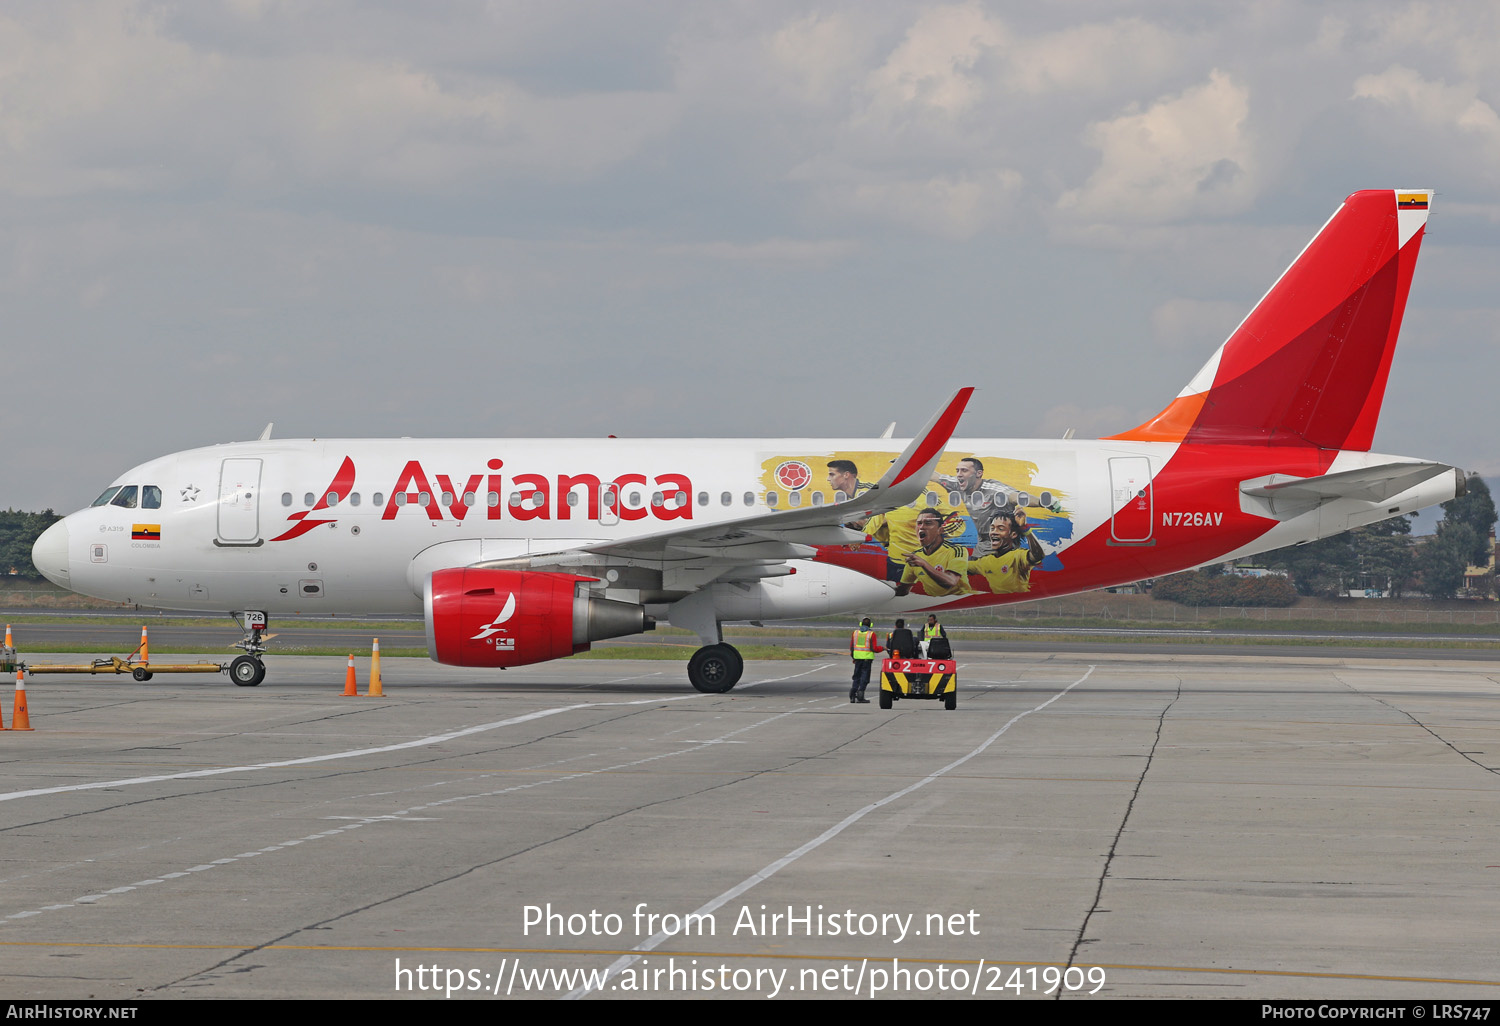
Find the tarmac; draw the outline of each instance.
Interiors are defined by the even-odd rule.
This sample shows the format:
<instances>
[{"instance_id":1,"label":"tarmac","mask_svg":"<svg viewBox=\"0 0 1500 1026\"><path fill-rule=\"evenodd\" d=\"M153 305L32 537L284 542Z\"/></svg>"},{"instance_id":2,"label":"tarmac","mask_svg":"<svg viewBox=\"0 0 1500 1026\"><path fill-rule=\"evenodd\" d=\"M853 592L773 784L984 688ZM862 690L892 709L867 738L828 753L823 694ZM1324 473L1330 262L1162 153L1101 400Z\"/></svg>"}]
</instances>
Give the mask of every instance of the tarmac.
<instances>
[{"instance_id":1,"label":"tarmac","mask_svg":"<svg viewBox=\"0 0 1500 1026\"><path fill-rule=\"evenodd\" d=\"M9 998L392 998L434 1000L895 997L1094 1000L1185 997L1493 1000L1500 995L1500 661L1099 651L960 655L959 707L905 700L890 711L849 703L847 659L751 662L734 692L711 696L690 690L682 663L571 660L503 672L454 669L415 659L386 659L383 698L342 697L344 659L270 656L266 684L242 690L220 677L32 678L27 687L33 733L0 733L0 986Z\"/></svg>"}]
</instances>

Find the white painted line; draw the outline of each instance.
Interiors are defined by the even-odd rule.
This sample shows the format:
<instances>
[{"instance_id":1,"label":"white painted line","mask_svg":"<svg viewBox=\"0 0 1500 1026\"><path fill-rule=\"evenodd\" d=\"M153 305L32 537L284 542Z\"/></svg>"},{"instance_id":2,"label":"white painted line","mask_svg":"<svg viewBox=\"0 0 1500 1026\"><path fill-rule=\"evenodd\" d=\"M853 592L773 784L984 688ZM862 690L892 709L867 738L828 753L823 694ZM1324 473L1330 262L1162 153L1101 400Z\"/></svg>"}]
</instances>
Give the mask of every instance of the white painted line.
<instances>
[{"instance_id":1,"label":"white painted line","mask_svg":"<svg viewBox=\"0 0 1500 1026\"><path fill-rule=\"evenodd\" d=\"M138 784L209 777L228 774L315 764L434 745L459 738L580 709L651 704L700 698L697 694L611 702L588 702L548 709L391 745L351 750L295 759L122 779L0 793L0 802L70 792L120 787Z\"/></svg>"},{"instance_id":2,"label":"white painted line","mask_svg":"<svg viewBox=\"0 0 1500 1026\"><path fill-rule=\"evenodd\" d=\"M1027 716L1045 709L1091 676L1097 666L1091 664L1086 673L1044 702L1013 717L974 749L924 778L863 807L811 840L787 854L695 910L692 915L707 915L772 876L804 855L821 846L870 813L919 789L964 764L986 750L1012 726ZM674 935L663 931L654 935L635 947L633 954L622 956L608 966L599 982L604 984ZM569 993L565 999L572 1000L583 997L594 988L586 985Z\"/></svg>"},{"instance_id":3,"label":"white painted line","mask_svg":"<svg viewBox=\"0 0 1500 1026\"><path fill-rule=\"evenodd\" d=\"M411 815L417 812L471 799L497 796L546 785L619 770L699 750L719 743L744 743L729 740L734 736L786 717L798 714L795 710L769 716L731 731L718 738L695 742L689 747L595 769L571 773L544 780L532 781L478 794L457 795L381 815L358 817L359 821L338 828L283 842L230 858L219 859L178 872L166 873L146 883L159 883L170 879L181 878L263 853L274 852L379 822L415 823L436 821L436 817L426 817ZM6 920L37 915L44 911L71 908L82 903L94 903L108 896L132 891L142 885L138 883L112 889L99 894L84 895L67 904L46 906L42 909L10 914ZM657 698L619 703L591 703L598 705L631 705L680 700L676 697L668 699ZM329 816L325 819L357 818L351 817ZM684 700L700 696L696 695L679 696ZM559 762L575 761L573 757Z\"/></svg>"}]
</instances>

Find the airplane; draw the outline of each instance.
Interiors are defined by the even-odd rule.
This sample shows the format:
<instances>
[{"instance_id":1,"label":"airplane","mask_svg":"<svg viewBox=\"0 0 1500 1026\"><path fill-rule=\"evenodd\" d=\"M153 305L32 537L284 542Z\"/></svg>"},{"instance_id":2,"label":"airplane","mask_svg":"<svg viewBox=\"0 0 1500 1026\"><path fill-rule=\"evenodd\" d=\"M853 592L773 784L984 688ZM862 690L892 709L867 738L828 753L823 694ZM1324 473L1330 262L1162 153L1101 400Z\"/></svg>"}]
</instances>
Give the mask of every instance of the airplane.
<instances>
[{"instance_id":1,"label":"airplane","mask_svg":"<svg viewBox=\"0 0 1500 1026\"><path fill-rule=\"evenodd\" d=\"M689 683L704 693L726 693L741 679L744 659L722 639L724 623L851 613L891 616L1020 602L1113 586L1310 541L1463 495L1464 473L1443 463L1369 452L1433 193L1399 188L1351 194L1231 335L1163 412L1136 427L1098 440L956 440L952 436L974 389L960 389L912 439L752 439L553 440L271 439L216 445L154 459L120 475L93 504L53 524L34 544L33 562L50 581L90 596L163 608L228 611L245 631L229 675L241 687L261 684L271 616L389 614L424 617L429 657L450 665L509 669L583 652L595 641L649 631L659 620L692 631L701 643L687 665Z\"/></svg>"}]
</instances>

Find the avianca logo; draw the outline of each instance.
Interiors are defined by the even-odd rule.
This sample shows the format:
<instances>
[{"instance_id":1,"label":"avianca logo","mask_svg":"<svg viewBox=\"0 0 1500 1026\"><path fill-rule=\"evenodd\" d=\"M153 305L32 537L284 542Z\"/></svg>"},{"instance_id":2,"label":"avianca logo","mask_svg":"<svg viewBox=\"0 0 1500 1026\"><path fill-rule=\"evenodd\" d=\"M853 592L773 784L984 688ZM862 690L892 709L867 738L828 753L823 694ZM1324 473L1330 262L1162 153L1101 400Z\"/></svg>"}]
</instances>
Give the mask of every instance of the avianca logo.
<instances>
[{"instance_id":1,"label":"avianca logo","mask_svg":"<svg viewBox=\"0 0 1500 1026\"><path fill-rule=\"evenodd\" d=\"M465 520L472 507L457 500L446 506L438 500L444 493L456 499L471 494L484 509L485 520L572 520L576 514L573 504L582 492L581 516L598 521L606 508L623 521L639 521L649 517L663 521L693 518L693 485L686 475L668 473L654 476L651 486L645 474L626 473L609 482L591 474L560 474L553 477L532 473L512 474L507 482L502 459L490 459L486 465L489 474L477 473L468 476L430 475L418 460L408 461L400 472L380 518L393 521L403 509L420 510L431 520ZM649 494L659 488L661 503L653 495L649 504L627 500ZM506 496L509 489L520 502L513 505Z\"/></svg>"},{"instance_id":2,"label":"avianca logo","mask_svg":"<svg viewBox=\"0 0 1500 1026\"><path fill-rule=\"evenodd\" d=\"M445 474L429 475L418 460L407 461L398 476L381 513L381 521L395 520L402 510L423 514L432 521L465 520L472 508L480 507L485 520L569 520L579 515L598 522L607 510L620 521L693 519L693 484L686 475L669 473L649 477L634 472L619 475L609 482L591 474L545 476L540 474L503 475L501 459L487 461L488 472L454 477ZM270 541L279 542L299 538L316 527L337 522L337 515L323 515L337 502L347 501L355 483L355 463L347 455L333 479L312 508L289 514L290 528Z\"/></svg>"},{"instance_id":3,"label":"avianca logo","mask_svg":"<svg viewBox=\"0 0 1500 1026\"><path fill-rule=\"evenodd\" d=\"M346 456L332 481L312 508L291 514L288 519L293 525L290 529L270 541L276 542L295 539L310 531L317 526L336 522L336 517L321 519L313 518L313 515L330 507L330 496L336 495L342 500L350 494L355 480L355 466L351 458Z\"/></svg>"},{"instance_id":4,"label":"avianca logo","mask_svg":"<svg viewBox=\"0 0 1500 1026\"><path fill-rule=\"evenodd\" d=\"M481 628L479 632L469 640L485 640L502 629L500 625L506 622L513 616L516 606L515 594L511 592L508 597L501 611L491 623Z\"/></svg>"}]
</instances>

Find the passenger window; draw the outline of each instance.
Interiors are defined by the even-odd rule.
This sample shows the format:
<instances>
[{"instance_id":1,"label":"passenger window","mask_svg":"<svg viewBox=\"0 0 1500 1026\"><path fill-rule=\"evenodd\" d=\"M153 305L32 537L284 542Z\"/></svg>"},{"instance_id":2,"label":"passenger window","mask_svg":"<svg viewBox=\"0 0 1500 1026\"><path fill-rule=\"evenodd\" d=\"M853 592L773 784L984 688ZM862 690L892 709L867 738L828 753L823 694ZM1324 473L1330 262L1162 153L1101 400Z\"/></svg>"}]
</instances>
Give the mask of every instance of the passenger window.
<instances>
[{"instance_id":1,"label":"passenger window","mask_svg":"<svg viewBox=\"0 0 1500 1026\"><path fill-rule=\"evenodd\" d=\"M142 493L142 507L148 509L159 509L161 506L161 501L162 493L160 487L152 485L143 486Z\"/></svg>"},{"instance_id":2,"label":"passenger window","mask_svg":"<svg viewBox=\"0 0 1500 1026\"><path fill-rule=\"evenodd\" d=\"M689 502L689 498L686 492L679 491L675 495L675 504L677 508L681 508L687 506ZM706 504L706 493L703 498Z\"/></svg>"},{"instance_id":3,"label":"passenger window","mask_svg":"<svg viewBox=\"0 0 1500 1026\"><path fill-rule=\"evenodd\" d=\"M842 490L837 490L834 495L834 501L838 503L846 501L848 497Z\"/></svg>"},{"instance_id":4,"label":"passenger window","mask_svg":"<svg viewBox=\"0 0 1500 1026\"><path fill-rule=\"evenodd\" d=\"M744 493L743 502L745 506L753 506L755 502L755 494L748 491Z\"/></svg>"},{"instance_id":5,"label":"passenger window","mask_svg":"<svg viewBox=\"0 0 1500 1026\"><path fill-rule=\"evenodd\" d=\"M567 504L571 507L575 507L579 505L579 496L577 492L573 491L569 491L567 494Z\"/></svg>"},{"instance_id":6,"label":"passenger window","mask_svg":"<svg viewBox=\"0 0 1500 1026\"><path fill-rule=\"evenodd\" d=\"M637 492L633 492L629 494L628 503L629 507L634 508L642 508L642 500L641 493Z\"/></svg>"},{"instance_id":7,"label":"passenger window","mask_svg":"<svg viewBox=\"0 0 1500 1026\"><path fill-rule=\"evenodd\" d=\"M441 504L446 507L451 507L454 499L453 493L447 491L441 492Z\"/></svg>"},{"instance_id":8,"label":"passenger window","mask_svg":"<svg viewBox=\"0 0 1500 1026\"><path fill-rule=\"evenodd\" d=\"M726 491L721 494L721 505L725 507L731 506L733 501L733 497L731 493Z\"/></svg>"},{"instance_id":9,"label":"passenger window","mask_svg":"<svg viewBox=\"0 0 1500 1026\"><path fill-rule=\"evenodd\" d=\"M304 505L310 508L314 505L315 501L314 493L308 492L304 496Z\"/></svg>"},{"instance_id":10,"label":"passenger window","mask_svg":"<svg viewBox=\"0 0 1500 1026\"><path fill-rule=\"evenodd\" d=\"M476 496L474 492L465 492L462 498L462 505L466 507L474 507L476 500Z\"/></svg>"},{"instance_id":11,"label":"passenger window","mask_svg":"<svg viewBox=\"0 0 1500 1026\"><path fill-rule=\"evenodd\" d=\"M706 492L700 492L698 496L698 505L701 507L709 505L709 494Z\"/></svg>"},{"instance_id":12,"label":"passenger window","mask_svg":"<svg viewBox=\"0 0 1500 1026\"><path fill-rule=\"evenodd\" d=\"M336 506L338 503L340 498L339 493L330 491L327 495L327 504L329 507Z\"/></svg>"},{"instance_id":13,"label":"passenger window","mask_svg":"<svg viewBox=\"0 0 1500 1026\"><path fill-rule=\"evenodd\" d=\"M431 504L431 495L427 492L421 492L419 495L419 504L425 507Z\"/></svg>"},{"instance_id":14,"label":"passenger window","mask_svg":"<svg viewBox=\"0 0 1500 1026\"><path fill-rule=\"evenodd\" d=\"M938 494L929 490L926 494L927 505L932 506L936 506L938 503Z\"/></svg>"},{"instance_id":15,"label":"passenger window","mask_svg":"<svg viewBox=\"0 0 1500 1026\"><path fill-rule=\"evenodd\" d=\"M105 490L91 505L96 507L108 504L115 494L120 490L120 486L114 486Z\"/></svg>"},{"instance_id":16,"label":"passenger window","mask_svg":"<svg viewBox=\"0 0 1500 1026\"><path fill-rule=\"evenodd\" d=\"M292 505L293 497L290 492L284 492L281 498L281 502L284 507L288 507Z\"/></svg>"},{"instance_id":17,"label":"passenger window","mask_svg":"<svg viewBox=\"0 0 1500 1026\"><path fill-rule=\"evenodd\" d=\"M653 507L661 507L664 503L664 497L662 492L654 492L652 496L651 503Z\"/></svg>"},{"instance_id":18,"label":"passenger window","mask_svg":"<svg viewBox=\"0 0 1500 1026\"><path fill-rule=\"evenodd\" d=\"M773 490L768 490L766 494L766 505L771 508L776 508L779 503L779 494Z\"/></svg>"},{"instance_id":19,"label":"passenger window","mask_svg":"<svg viewBox=\"0 0 1500 1026\"><path fill-rule=\"evenodd\" d=\"M965 504L961 493L957 491L949 492L949 504L955 507L961 507Z\"/></svg>"},{"instance_id":20,"label":"passenger window","mask_svg":"<svg viewBox=\"0 0 1500 1026\"><path fill-rule=\"evenodd\" d=\"M383 493L378 492L373 494L372 500L374 505L378 506L383 505Z\"/></svg>"},{"instance_id":21,"label":"passenger window","mask_svg":"<svg viewBox=\"0 0 1500 1026\"><path fill-rule=\"evenodd\" d=\"M354 492L349 497L350 506L359 506L361 501L360 493Z\"/></svg>"},{"instance_id":22,"label":"passenger window","mask_svg":"<svg viewBox=\"0 0 1500 1026\"><path fill-rule=\"evenodd\" d=\"M499 507L501 500L501 498L498 492L492 491L487 494L487 502L489 507Z\"/></svg>"},{"instance_id":23,"label":"passenger window","mask_svg":"<svg viewBox=\"0 0 1500 1026\"><path fill-rule=\"evenodd\" d=\"M793 507L800 506L802 497L800 491L794 491L789 494L789 505Z\"/></svg>"},{"instance_id":24,"label":"passenger window","mask_svg":"<svg viewBox=\"0 0 1500 1026\"><path fill-rule=\"evenodd\" d=\"M813 492L811 501L813 506L822 506L825 502L825 498L823 492Z\"/></svg>"},{"instance_id":25,"label":"passenger window","mask_svg":"<svg viewBox=\"0 0 1500 1026\"><path fill-rule=\"evenodd\" d=\"M521 506L521 497L519 492L513 492L509 494L508 505L514 508L517 508Z\"/></svg>"},{"instance_id":26,"label":"passenger window","mask_svg":"<svg viewBox=\"0 0 1500 1026\"><path fill-rule=\"evenodd\" d=\"M121 488L111 501L110 505L131 509L137 508L137 486L132 485Z\"/></svg>"},{"instance_id":27,"label":"passenger window","mask_svg":"<svg viewBox=\"0 0 1500 1026\"><path fill-rule=\"evenodd\" d=\"M616 494L612 489L604 491L602 498L604 507L612 509L616 504Z\"/></svg>"},{"instance_id":28,"label":"passenger window","mask_svg":"<svg viewBox=\"0 0 1500 1026\"><path fill-rule=\"evenodd\" d=\"M408 498L408 494L404 492L395 493L394 501L398 507L403 507L407 504Z\"/></svg>"}]
</instances>

